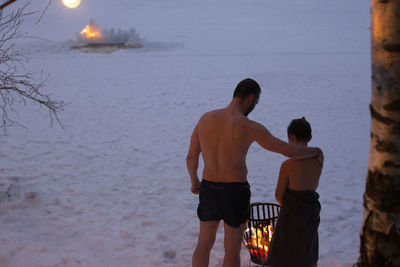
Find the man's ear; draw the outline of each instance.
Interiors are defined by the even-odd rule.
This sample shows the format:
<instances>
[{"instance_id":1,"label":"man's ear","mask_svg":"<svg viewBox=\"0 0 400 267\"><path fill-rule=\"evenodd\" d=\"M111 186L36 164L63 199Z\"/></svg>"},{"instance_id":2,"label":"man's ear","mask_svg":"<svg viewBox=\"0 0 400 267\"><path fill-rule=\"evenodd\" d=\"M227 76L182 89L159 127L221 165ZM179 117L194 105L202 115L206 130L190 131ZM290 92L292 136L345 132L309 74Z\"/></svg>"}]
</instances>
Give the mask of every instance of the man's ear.
<instances>
[{"instance_id":1,"label":"man's ear","mask_svg":"<svg viewBox=\"0 0 400 267\"><path fill-rule=\"evenodd\" d=\"M256 95L252 94L248 96L246 100L247 100L248 103L253 103L254 99L255 101Z\"/></svg>"}]
</instances>

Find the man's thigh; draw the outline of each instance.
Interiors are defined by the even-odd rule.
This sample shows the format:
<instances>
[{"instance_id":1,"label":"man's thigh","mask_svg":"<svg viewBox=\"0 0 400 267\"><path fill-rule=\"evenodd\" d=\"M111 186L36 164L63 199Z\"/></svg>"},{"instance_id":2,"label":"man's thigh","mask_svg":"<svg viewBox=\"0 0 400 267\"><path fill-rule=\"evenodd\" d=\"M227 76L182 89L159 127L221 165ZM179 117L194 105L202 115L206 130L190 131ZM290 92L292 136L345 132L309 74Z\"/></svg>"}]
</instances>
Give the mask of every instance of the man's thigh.
<instances>
[{"instance_id":1,"label":"man's thigh","mask_svg":"<svg viewBox=\"0 0 400 267\"><path fill-rule=\"evenodd\" d=\"M224 243L226 252L235 253L239 253L241 248L241 245L246 224L245 223L241 225L241 226L237 228L229 226L228 224L224 223L224 230L225 234L224 239Z\"/></svg>"},{"instance_id":2,"label":"man's thigh","mask_svg":"<svg viewBox=\"0 0 400 267\"><path fill-rule=\"evenodd\" d=\"M212 245L215 241L216 235L220 221L200 221L200 225L199 242L200 245Z\"/></svg>"}]
</instances>

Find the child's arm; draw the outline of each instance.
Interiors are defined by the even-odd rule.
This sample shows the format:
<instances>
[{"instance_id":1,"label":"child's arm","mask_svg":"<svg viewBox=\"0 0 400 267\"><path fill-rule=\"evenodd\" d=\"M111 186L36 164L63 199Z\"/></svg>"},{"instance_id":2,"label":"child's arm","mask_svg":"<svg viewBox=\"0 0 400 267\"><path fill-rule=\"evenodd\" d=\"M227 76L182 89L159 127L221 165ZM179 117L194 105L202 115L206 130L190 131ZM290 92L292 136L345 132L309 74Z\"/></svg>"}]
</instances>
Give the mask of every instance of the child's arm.
<instances>
[{"instance_id":1,"label":"child's arm","mask_svg":"<svg viewBox=\"0 0 400 267\"><path fill-rule=\"evenodd\" d=\"M288 185L289 180L288 169L288 160L281 164L281 166L278 180L275 193L275 197L277 201L281 206L282 204L282 199Z\"/></svg>"}]
</instances>

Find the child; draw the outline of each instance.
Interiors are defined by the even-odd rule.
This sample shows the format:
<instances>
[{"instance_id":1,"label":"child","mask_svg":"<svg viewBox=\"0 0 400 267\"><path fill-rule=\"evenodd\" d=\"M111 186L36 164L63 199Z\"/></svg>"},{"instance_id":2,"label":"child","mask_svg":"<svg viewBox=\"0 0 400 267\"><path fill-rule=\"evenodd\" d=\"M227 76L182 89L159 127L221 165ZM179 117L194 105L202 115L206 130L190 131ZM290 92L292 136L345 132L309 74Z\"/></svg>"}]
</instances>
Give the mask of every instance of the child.
<instances>
[{"instance_id":1,"label":"child","mask_svg":"<svg viewBox=\"0 0 400 267\"><path fill-rule=\"evenodd\" d=\"M289 159L282 163L275 194L276 199L281 206L280 214L275 228L268 254L268 264L271 266L281 267L286 266L294 267L295 266L317 266L318 256L318 228L320 220L319 216L321 207L319 201L319 195L315 190L317 189L323 165L314 158L300 160L296 159ZM312 137L310 124L304 118L292 120L287 130L289 143L306 146Z\"/></svg>"}]
</instances>

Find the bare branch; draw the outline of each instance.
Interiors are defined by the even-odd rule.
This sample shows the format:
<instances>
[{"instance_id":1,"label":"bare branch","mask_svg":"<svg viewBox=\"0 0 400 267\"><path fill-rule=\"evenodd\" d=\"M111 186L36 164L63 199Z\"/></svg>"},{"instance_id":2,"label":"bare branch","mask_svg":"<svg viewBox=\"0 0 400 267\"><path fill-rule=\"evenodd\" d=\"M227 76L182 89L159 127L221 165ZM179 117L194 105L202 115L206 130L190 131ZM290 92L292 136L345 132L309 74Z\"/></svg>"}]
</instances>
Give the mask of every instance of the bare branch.
<instances>
[{"instance_id":1,"label":"bare branch","mask_svg":"<svg viewBox=\"0 0 400 267\"><path fill-rule=\"evenodd\" d=\"M52 0L49 0L49 2L43 11L41 15L36 23L37 24L39 24L43 16L51 4L52 2Z\"/></svg>"},{"instance_id":2,"label":"bare branch","mask_svg":"<svg viewBox=\"0 0 400 267\"><path fill-rule=\"evenodd\" d=\"M15 2L17 0L9 0L7 1L0 6L0 10L4 9L6 7L11 4Z\"/></svg>"},{"instance_id":3,"label":"bare branch","mask_svg":"<svg viewBox=\"0 0 400 267\"><path fill-rule=\"evenodd\" d=\"M25 64L28 62L28 58L19 50L15 47L15 40L27 37L20 33L19 29L23 22L24 18L33 13L25 13L25 10L31 2L28 0L23 6L4 15L0 9L0 115L0 127L5 133L7 127L14 125L22 125L13 120L9 115L12 113L19 114L15 109L16 104L22 104L25 106L29 103L33 103L45 108L49 111L51 127L56 121L58 125L64 128L58 116L58 112L63 110L64 106L64 102L55 100L48 94L42 93L41 90L49 77L41 71L39 80L35 79L38 74L30 71L25 68ZM46 9L52 3L50 1Z\"/></svg>"}]
</instances>

